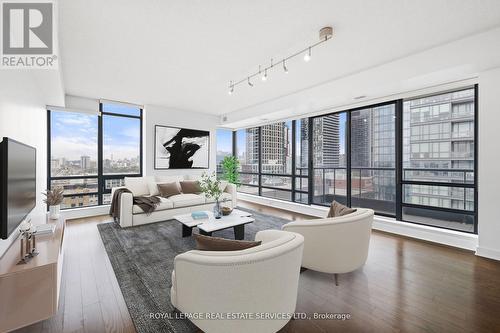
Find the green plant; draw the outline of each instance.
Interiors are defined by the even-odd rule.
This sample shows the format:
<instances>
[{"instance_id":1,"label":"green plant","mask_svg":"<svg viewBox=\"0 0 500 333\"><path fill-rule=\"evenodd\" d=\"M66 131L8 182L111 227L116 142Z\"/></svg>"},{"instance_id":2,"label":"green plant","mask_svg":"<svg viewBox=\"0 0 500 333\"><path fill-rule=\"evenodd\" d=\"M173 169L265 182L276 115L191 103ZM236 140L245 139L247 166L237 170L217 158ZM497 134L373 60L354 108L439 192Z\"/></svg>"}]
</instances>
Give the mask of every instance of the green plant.
<instances>
[{"instance_id":1,"label":"green plant","mask_svg":"<svg viewBox=\"0 0 500 333\"><path fill-rule=\"evenodd\" d=\"M238 159L234 156L225 156L221 163L223 170L223 179L227 180L229 183L236 184L238 187L240 184L239 173L238 169L240 164Z\"/></svg>"},{"instance_id":2,"label":"green plant","mask_svg":"<svg viewBox=\"0 0 500 333\"><path fill-rule=\"evenodd\" d=\"M215 173L210 174L204 173L203 173L199 182L199 186L200 186L202 192L206 194L206 196L215 199L217 202L222 194L220 183L220 182L216 177Z\"/></svg>"},{"instance_id":3,"label":"green plant","mask_svg":"<svg viewBox=\"0 0 500 333\"><path fill-rule=\"evenodd\" d=\"M54 188L42 193L45 197L46 198L42 201L45 203L50 206L55 206L60 205L63 201L63 195L64 189L61 187L54 187Z\"/></svg>"}]
</instances>

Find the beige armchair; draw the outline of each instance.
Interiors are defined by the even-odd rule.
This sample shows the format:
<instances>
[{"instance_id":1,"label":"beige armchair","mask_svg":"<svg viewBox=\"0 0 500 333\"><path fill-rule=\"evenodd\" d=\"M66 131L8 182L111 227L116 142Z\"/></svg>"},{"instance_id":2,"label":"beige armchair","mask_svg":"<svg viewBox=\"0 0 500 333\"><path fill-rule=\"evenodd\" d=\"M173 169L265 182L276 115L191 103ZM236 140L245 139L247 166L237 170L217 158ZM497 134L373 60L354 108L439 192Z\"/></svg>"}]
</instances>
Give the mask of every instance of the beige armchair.
<instances>
[{"instance_id":1,"label":"beige armchair","mask_svg":"<svg viewBox=\"0 0 500 333\"><path fill-rule=\"evenodd\" d=\"M290 222L282 227L283 230L297 233L304 236L304 250L302 262L302 267L321 272L335 274L335 282L338 286L338 279L337 274L351 272L363 266L367 259L374 212L370 209L358 208L356 212L344 216L331 218L326 218L314 220Z\"/></svg>"},{"instance_id":2,"label":"beige armchair","mask_svg":"<svg viewBox=\"0 0 500 333\"><path fill-rule=\"evenodd\" d=\"M174 307L184 313L214 313L225 314L244 313L254 315L252 319L229 319L211 320L203 318L192 319L192 322L205 332L215 332L219 333L230 332L277 332L288 322L295 311L304 238L301 235L279 230L265 230L257 233L255 239L263 242L260 246L238 251L204 251L192 250L175 257L172 275L171 300ZM281 314L276 318L262 318L266 314Z\"/></svg>"}]
</instances>

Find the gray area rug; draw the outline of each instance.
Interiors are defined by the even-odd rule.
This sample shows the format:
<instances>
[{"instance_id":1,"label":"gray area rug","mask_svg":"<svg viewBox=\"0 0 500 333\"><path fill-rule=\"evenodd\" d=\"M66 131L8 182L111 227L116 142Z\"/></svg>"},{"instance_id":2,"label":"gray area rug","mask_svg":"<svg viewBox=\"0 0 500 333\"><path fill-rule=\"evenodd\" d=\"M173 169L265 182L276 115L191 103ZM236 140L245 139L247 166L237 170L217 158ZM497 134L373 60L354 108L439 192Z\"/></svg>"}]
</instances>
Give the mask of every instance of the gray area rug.
<instances>
[{"instance_id":1,"label":"gray area rug","mask_svg":"<svg viewBox=\"0 0 500 333\"><path fill-rule=\"evenodd\" d=\"M98 225L98 229L110 260L137 332L141 333L150 332L195 332L199 329L188 320L165 317L161 319L152 319L150 315L158 313L168 316L175 316L173 307L170 301L171 274L175 256L195 248L195 243L193 237L182 238L182 225L175 220L162 222L123 229L113 222ZM241 209L253 213L256 222L245 225L245 240L253 240L257 231L269 229L281 229L281 226L289 221L247 209ZM213 236L234 239L233 228L213 233ZM195 234L197 229L192 229Z\"/></svg>"}]
</instances>

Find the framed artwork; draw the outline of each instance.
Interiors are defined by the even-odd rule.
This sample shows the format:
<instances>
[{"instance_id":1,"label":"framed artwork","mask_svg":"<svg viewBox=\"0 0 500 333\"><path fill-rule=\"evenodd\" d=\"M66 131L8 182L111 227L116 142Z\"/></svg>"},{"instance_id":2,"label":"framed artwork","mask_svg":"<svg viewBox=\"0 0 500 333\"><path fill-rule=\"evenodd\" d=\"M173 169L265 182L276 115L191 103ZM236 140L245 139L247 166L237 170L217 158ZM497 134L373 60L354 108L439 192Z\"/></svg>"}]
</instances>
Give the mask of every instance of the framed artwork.
<instances>
[{"instance_id":1,"label":"framed artwork","mask_svg":"<svg viewBox=\"0 0 500 333\"><path fill-rule=\"evenodd\" d=\"M210 132L207 131L155 125L155 169L209 169L209 164Z\"/></svg>"}]
</instances>

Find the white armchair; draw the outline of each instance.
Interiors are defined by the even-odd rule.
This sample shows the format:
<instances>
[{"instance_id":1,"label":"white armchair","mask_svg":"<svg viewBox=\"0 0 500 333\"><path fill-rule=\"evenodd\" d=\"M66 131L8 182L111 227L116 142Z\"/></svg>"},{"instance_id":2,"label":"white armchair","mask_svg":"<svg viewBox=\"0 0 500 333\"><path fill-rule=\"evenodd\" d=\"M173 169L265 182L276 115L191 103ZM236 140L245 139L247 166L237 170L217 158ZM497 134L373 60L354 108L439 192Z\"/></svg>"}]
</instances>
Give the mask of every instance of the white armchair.
<instances>
[{"instance_id":1,"label":"white armchair","mask_svg":"<svg viewBox=\"0 0 500 333\"><path fill-rule=\"evenodd\" d=\"M332 218L326 218L314 220L291 222L282 227L283 230L298 233L304 236L304 250L302 263L302 267L321 272L335 274L335 281L338 285L337 274L351 272L363 266L367 259L373 219L375 213L370 209L358 208L355 212L344 216Z\"/></svg>"},{"instance_id":2,"label":"white armchair","mask_svg":"<svg viewBox=\"0 0 500 333\"><path fill-rule=\"evenodd\" d=\"M172 276L171 301L175 308L184 313L235 314L252 314L256 317L263 314L287 314L291 317L295 311L304 238L298 234L276 230L267 230L256 233L255 240L262 240L261 246L239 251L203 251L193 250L176 256ZM290 319L286 316L277 319L225 320L191 319L204 332L275 332L282 328Z\"/></svg>"}]
</instances>

